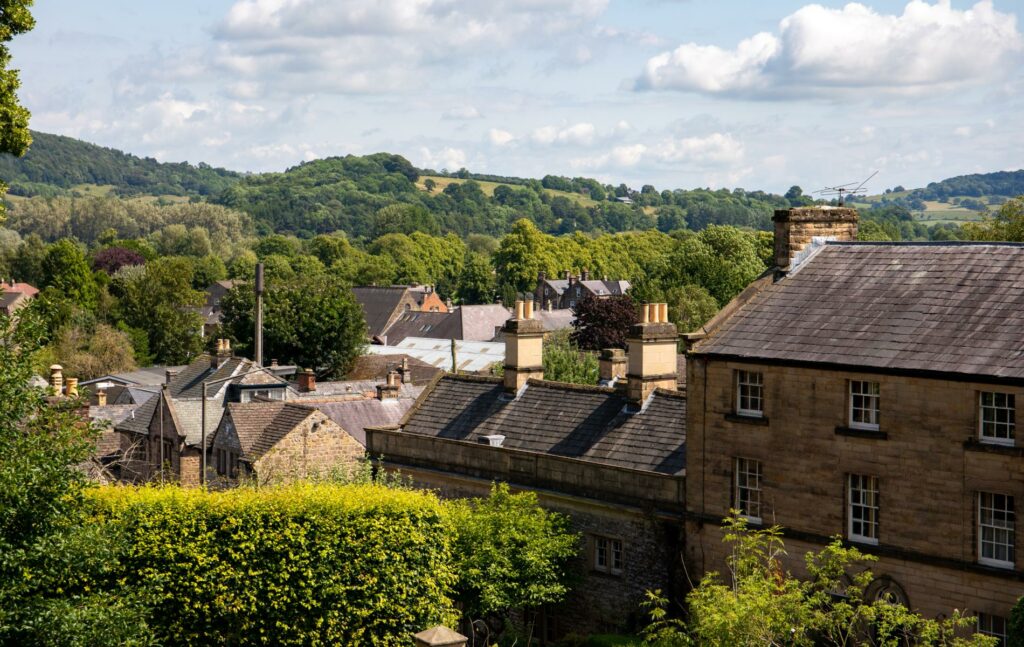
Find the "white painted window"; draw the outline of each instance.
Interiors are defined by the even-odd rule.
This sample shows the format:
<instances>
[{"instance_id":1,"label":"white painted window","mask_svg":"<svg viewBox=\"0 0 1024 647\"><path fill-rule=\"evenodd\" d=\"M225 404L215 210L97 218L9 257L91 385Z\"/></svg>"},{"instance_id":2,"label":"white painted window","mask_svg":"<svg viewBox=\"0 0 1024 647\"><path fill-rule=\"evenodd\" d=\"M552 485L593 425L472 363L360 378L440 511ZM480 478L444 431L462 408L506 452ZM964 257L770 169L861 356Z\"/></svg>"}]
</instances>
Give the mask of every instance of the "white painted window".
<instances>
[{"instance_id":1,"label":"white painted window","mask_svg":"<svg viewBox=\"0 0 1024 647\"><path fill-rule=\"evenodd\" d=\"M979 416L980 426L979 433L981 442L1014 446L1015 426L1015 396L1011 394L995 392L981 392L980 397L980 412Z\"/></svg>"},{"instance_id":2,"label":"white painted window","mask_svg":"<svg viewBox=\"0 0 1024 647\"><path fill-rule=\"evenodd\" d=\"M979 613L977 617L977 633L998 638L1000 647L1006 645L1009 636L1007 619L1004 617L983 613Z\"/></svg>"},{"instance_id":3,"label":"white painted window","mask_svg":"<svg viewBox=\"0 0 1024 647\"><path fill-rule=\"evenodd\" d=\"M736 458L734 468L734 503L733 507L749 520L754 523L761 523L761 502L762 466L760 461L743 458Z\"/></svg>"},{"instance_id":4,"label":"white painted window","mask_svg":"<svg viewBox=\"0 0 1024 647\"><path fill-rule=\"evenodd\" d=\"M863 475L849 474L848 479L848 538L853 541L875 545L878 543L879 519L879 489L877 477Z\"/></svg>"},{"instance_id":5,"label":"white painted window","mask_svg":"<svg viewBox=\"0 0 1024 647\"><path fill-rule=\"evenodd\" d=\"M880 399L880 384L876 382L850 380L849 415L849 426L856 429L875 430L879 429Z\"/></svg>"},{"instance_id":6,"label":"white painted window","mask_svg":"<svg viewBox=\"0 0 1024 647\"><path fill-rule=\"evenodd\" d=\"M621 574L623 567L623 543L621 539L612 538L600 536L593 536L593 542L594 570L615 575Z\"/></svg>"},{"instance_id":7,"label":"white painted window","mask_svg":"<svg viewBox=\"0 0 1024 647\"><path fill-rule=\"evenodd\" d=\"M758 417L763 417L764 395L763 374L759 372L736 370L736 410L739 415Z\"/></svg>"},{"instance_id":8,"label":"white painted window","mask_svg":"<svg viewBox=\"0 0 1024 647\"><path fill-rule=\"evenodd\" d=\"M1004 568L1013 568L1014 564L1015 517L1013 496L1003 494L980 492L977 499L978 509L978 561L982 564Z\"/></svg>"}]
</instances>

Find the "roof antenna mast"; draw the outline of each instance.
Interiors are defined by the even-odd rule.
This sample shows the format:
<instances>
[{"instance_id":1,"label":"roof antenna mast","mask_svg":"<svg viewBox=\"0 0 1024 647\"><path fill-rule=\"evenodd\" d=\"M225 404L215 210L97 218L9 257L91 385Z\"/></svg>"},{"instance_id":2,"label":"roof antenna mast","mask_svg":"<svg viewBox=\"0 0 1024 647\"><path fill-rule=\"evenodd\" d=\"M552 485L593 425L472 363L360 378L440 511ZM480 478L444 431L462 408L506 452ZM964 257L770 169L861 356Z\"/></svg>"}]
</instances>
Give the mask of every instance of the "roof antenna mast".
<instances>
[{"instance_id":1,"label":"roof antenna mast","mask_svg":"<svg viewBox=\"0 0 1024 647\"><path fill-rule=\"evenodd\" d=\"M826 187L812 193L823 196L827 195L838 196L838 206L844 206L846 197L865 194L868 190L864 185L879 173L876 171L867 178L858 184L857 182L852 182L840 185Z\"/></svg>"}]
</instances>

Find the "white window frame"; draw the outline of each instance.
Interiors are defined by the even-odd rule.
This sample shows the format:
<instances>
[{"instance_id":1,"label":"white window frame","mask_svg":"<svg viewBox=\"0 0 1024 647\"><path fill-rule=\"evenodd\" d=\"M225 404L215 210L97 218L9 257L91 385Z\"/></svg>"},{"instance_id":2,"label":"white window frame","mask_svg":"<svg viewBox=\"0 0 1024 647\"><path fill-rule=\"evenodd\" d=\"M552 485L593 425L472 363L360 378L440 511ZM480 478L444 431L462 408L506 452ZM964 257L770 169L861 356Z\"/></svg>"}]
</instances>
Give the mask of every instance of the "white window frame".
<instances>
[{"instance_id":1,"label":"white window frame","mask_svg":"<svg viewBox=\"0 0 1024 647\"><path fill-rule=\"evenodd\" d=\"M1015 446L1015 395L1011 393L999 392L979 392L978 413L979 424L978 433L980 442L990 444L1010 446ZM1005 431L1005 437L998 434L986 434L987 426L990 426L993 431ZM1005 414L1005 420L1001 421L997 420L1001 411ZM992 419L986 420L986 412L991 412ZM986 398L991 398L990 403L986 403ZM1001 396L1003 404L998 404Z\"/></svg>"},{"instance_id":2,"label":"white window frame","mask_svg":"<svg viewBox=\"0 0 1024 647\"><path fill-rule=\"evenodd\" d=\"M592 566L594 571L615 575L621 575L623 569L624 553L623 539L599 535L592 535L593 547L593 562Z\"/></svg>"},{"instance_id":3,"label":"white window frame","mask_svg":"<svg viewBox=\"0 0 1024 647\"><path fill-rule=\"evenodd\" d=\"M1015 537L1015 504L1013 496L1000 493L984 492L979 492L976 497L977 546L978 562L984 565L1000 568L1010 569L1014 568ZM987 545L1006 547L1009 560L985 555ZM1007 523L1000 524L991 518L986 521L986 510L991 517L996 513L1000 513L1005 516ZM998 542L997 538L1004 532L1008 540ZM1003 507L998 507L999 502L1004 503Z\"/></svg>"},{"instance_id":4,"label":"white window frame","mask_svg":"<svg viewBox=\"0 0 1024 647\"><path fill-rule=\"evenodd\" d=\"M848 393L848 424L851 429L872 430L879 430L881 393L880 383L863 380L849 380ZM855 411L868 412L873 411L874 422L855 421ZM873 401L875 405L873 409L866 406L855 406L858 398L863 398L862 405ZM870 390L873 386L876 393L864 392L865 386Z\"/></svg>"},{"instance_id":5,"label":"white window frame","mask_svg":"<svg viewBox=\"0 0 1024 647\"><path fill-rule=\"evenodd\" d=\"M979 612L977 615L977 633L984 635L999 638L1001 646L1006 645L1009 636L1008 621L1006 617Z\"/></svg>"},{"instance_id":6,"label":"white window frame","mask_svg":"<svg viewBox=\"0 0 1024 647\"><path fill-rule=\"evenodd\" d=\"M761 461L753 459L737 457L734 461L734 474L733 478L734 496L733 507L745 518L750 522L756 524L762 524L763 467Z\"/></svg>"},{"instance_id":7,"label":"white window frame","mask_svg":"<svg viewBox=\"0 0 1024 647\"><path fill-rule=\"evenodd\" d=\"M736 369L735 377L736 411L737 415L760 418L764 416L765 393L764 388L764 376L762 372ZM751 408L756 400L760 408ZM745 389L751 390L745 394ZM744 408L744 404L751 405ZM756 388L757 394L753 394Z\"/></svg>"},{"instance_id":8,"label":"white window frame","mask_svg":"<svg viewBox=\"0 0 1024 647\"><path fill-rule=\"evenodd\" d=\"M855 474L847 474L847 535L849 540L870 545L877 545L879 540L879 483L878 478L874 476ZM855 531L856 526L861 525L861 530L867 529L870 534Z\"/></svg>"}]
</instances>

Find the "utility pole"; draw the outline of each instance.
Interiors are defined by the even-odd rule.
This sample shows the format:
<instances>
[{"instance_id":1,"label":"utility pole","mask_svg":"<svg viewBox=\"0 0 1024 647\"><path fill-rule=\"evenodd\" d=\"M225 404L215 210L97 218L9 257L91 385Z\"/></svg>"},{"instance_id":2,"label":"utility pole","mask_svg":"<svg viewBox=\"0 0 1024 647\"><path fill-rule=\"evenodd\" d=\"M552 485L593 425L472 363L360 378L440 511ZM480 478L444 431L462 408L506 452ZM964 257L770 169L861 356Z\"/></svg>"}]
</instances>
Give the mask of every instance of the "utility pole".
<instances>
[{"instance_id":1,"label":"utility pole","mask_svg":"<svg viewBox=\"0 0 1024 647\"><path fill-rule=\"evenodd\" d=\"M255 269L255 334L254 362L257 366L262 367L263 353L263 303L264 281L264 265L258 262Z\"/></svg>"}]
</instances>

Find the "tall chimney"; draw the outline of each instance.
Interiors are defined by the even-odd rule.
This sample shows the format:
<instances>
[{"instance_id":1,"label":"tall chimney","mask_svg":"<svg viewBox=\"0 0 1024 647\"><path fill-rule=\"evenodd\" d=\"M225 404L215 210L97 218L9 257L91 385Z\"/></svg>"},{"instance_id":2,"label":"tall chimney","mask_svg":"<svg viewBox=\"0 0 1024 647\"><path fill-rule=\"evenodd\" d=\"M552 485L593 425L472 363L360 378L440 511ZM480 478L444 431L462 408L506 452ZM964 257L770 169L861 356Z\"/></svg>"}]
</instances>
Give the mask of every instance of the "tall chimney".
<instances>
[{"instance_id":1,"label":"tall chimney","mask_svg":"<svg viewBox=\"0 0 1024 647\"><path fill-rule=\"evenodd\" d=\"M165 384L170 384L175 377L178 373L177 369L166 368L165 371Z\"/></svg>"},{"instance_id":2,"label":"tall chimney","mask_svg":"<svg viewBox=\"0 0 1024 647\"><path fill-rule=\"evenodd\" d=\"M390 371L387 375L385 384L379 384L376 388L378 400L394 399L398 398L400 387L400 377L396 371Z\"/></svg>"},{"instance_id":3,"label":"tall chimney","mask_svg":"<svg viewBox=\"0 0 1024 647\"><path fill-rule=\"evenodd\" d=\"M312 392L316 391L316 381L315 374L312 369L306 369L299 372L297 376L298 389L302 392Z\"/></svg>"},{"instance_id":4,"label":"tall chimney","mask_svg":"<svg viewBox=\"0 0 1024 647\"><path fill-rule=\"evenodd\" d=\"M50 365L50 385L55 395L61 395L63 391L64 382L62 366L58 364Z\"/></svg>"},{"instance_id":5,"label":"tall chimney","mask_svg":"<svg viewBox=\"0 0 1024 647\"><path fill-rule=\"evenodd\" d=\"M858 214L856 209L848 207L816 206L808 206L775 211L773 219L774 225L774 242L775 264L779 270L786 270L799 263L799 256L815 239L845 241L856 240L858 228Z\"/></svg>"},{"instance_id":6,"label":"tall chimney","mask_svg":"<svg viewBox=\"0 0 1024 647\"><path fill-rule=\"evenodd\" d=\"M403 357L401 364L398 370L401 376L401 382L407 384L412 382L412 372L409 366L408 357Z\"/></svg>"},{"instance_id":7,"label":"tall chimney","mask_svg":"<svg viewBox=\"0 0 1024 647\"><path fill-rule=\"evenodd\" d=\"M589 281L590 279L590 274L588 269L585 268L581 270L580 279L582 281Z\"/></svg>"},{"instance_id":8,"label":"tall chimney","mask_svg":"<svg viewBox=\"0 0 1024 647\"><path fill-rule=\"evenodd\" d=\"M628 351L627 398L632 405L639 407L656 388L677 389L677 352L678 332L676 326L668 321L667 312L667 304L663 303L641 305L641 322L631 327L627 337Z\"/></svg>"},{"instance_id":9,"label":"tall chimney","mask_svg":"<svg viewBox=\"0 0 1024 647\"><path fill-rule=\"evenodd\" d=\"M623 379L626 374L626 367L627 361L625 351L619 348L608 348L601 350L599 358L599 379L601 384L608 385Z\"/></svg>"},{"instance_id":10,"label":"tall chimney","mask_svg":"<svg viewBox=\"0 0 1024 647\"><path fill-rule=\"evenodd\" d=\"M507 394L516 394L530 378L543 379L543 363L542 359L544 328L542 322L533 318L533 302L516 301L514 318L507 320L503 329L505 341L504 388Z\"/></svg>"},{"instance_id":11,"label":"tall chimney","mask_svg":"<svg viewBox=\"0 0 1024 647\"><path fill-rule=\"evenodd\" d=\"M65 395L70 398L74 398L78 397L78 379L76 378L70 377L65 379L66 385Z\"/></svg>"},{"instance_id":12,"label":"tall chimney","mask_svg":"<svg viewBox=\"0 0 1024 647\"><path fill-rule=\"evenodd\" d=\"M223 365L226 360L232 357L232 353L230 345L230 340L221 338L217 340L216 352L211 355L211 368L216 369Z\"/></svg>"}]
</instances>

